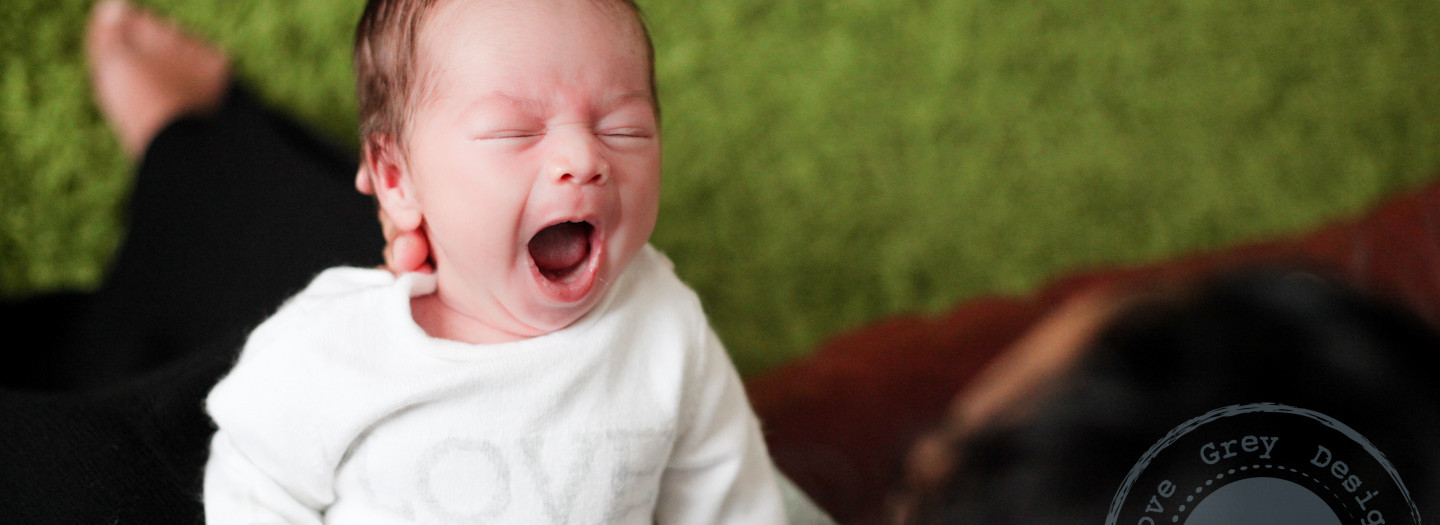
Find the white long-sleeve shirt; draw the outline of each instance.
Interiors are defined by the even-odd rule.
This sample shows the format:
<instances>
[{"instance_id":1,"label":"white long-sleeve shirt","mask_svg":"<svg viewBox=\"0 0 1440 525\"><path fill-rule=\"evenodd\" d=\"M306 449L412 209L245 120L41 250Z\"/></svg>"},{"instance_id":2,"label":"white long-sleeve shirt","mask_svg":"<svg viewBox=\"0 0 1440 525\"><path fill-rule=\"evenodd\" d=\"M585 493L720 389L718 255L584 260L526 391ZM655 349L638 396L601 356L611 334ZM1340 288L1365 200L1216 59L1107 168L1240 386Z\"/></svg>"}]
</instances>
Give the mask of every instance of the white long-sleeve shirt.
<instances>
[{"instance_id":1,"label":"white long-sleeve shirt","mask_svg":"<svg viewBox=\"0 0 1440 525\"><path fill-rule=\"evenodd\" d=\"M433 292L433 276L351 268L328 269L252 334L235 368L210 394L206 405L218 428L204 478L207 523L508 523L587 524L606 523L765 524L785 522L777 479L737 374L706 320L697 297L674 274L668 260L647 246L591 313L561 331L509 344L474 345L428 337L412 320L409 298Z\"/></svg>"}]
</instances>

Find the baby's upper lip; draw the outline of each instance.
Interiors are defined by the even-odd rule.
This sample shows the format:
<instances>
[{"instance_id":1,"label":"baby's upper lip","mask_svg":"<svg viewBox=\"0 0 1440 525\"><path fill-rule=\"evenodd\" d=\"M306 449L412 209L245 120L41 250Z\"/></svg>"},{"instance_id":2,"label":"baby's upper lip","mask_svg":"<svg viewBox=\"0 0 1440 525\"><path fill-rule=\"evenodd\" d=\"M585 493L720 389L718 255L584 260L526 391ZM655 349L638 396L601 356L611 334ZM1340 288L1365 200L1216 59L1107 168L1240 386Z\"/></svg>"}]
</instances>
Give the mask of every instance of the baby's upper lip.
<instances>
[{"instance_id":1,"label":"baby's upper lip","mask_svg":"<svg viewBox=\"0 0 1440 525\"><path fill-rule=\"evenodd\" d=\"M578 223L582 222L587 223L597 231L602 230L602 225L597 214L592 212L557 215L548 220L541 222L540 226L527 233L526 240L532 239L541 231L555 225L572 222Z\"/></svg>"}]
</instances>

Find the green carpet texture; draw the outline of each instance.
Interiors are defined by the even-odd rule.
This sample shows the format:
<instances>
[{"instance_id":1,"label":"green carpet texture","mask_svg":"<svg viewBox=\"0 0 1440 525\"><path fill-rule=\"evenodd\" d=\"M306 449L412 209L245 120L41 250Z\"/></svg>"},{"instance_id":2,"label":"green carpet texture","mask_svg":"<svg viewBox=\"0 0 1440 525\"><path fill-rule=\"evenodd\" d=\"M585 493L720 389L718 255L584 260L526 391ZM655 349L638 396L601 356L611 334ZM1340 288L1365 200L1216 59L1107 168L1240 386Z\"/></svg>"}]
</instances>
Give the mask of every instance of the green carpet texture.
<instances>
[{"instance_id":1,"label":"green carpet texture","mask_svg":"<svg viewBox=\"0 0 1440 525\"><path fill-rule=\"evenodd\" d=\"M680 275L700 293L717 329L744 372L755 372L803 355L828 336L895 313L936 311L978 294L1027 292L1066 272L1104 265L1140 263L1306 229L1354 215L1384 196L1424 182L1440 171L1440 6L1435 0L1280 0L1081 2L1070 0L735 0L710 2L641 0L655 39L664 122L665 175L660 224L652 241L676 261ZM90 99L81 42L89 1L9 0L0 16L0 295L10 297L97 284L124 228L123 204L133 176ZM348 47L361 0L147 0L148 5L233 53L240 76L272 102L339 140L353 144L354 110Z\"/></svg>"}]
</instances>

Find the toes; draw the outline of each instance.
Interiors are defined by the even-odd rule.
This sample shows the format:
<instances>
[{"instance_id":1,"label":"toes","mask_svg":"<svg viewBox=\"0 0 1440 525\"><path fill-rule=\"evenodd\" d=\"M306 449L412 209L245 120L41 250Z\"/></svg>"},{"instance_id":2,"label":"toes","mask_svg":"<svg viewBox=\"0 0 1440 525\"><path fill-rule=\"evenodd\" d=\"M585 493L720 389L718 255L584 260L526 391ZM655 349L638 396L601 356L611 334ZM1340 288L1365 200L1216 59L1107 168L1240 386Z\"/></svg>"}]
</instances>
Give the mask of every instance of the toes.
<instances>
[{"instance_id":1,"label":"toes","mask_svg":"<svg viewBox=\"0 0 1440 525\"><path fill-rule=\"evenodd\" d=\"M112 26L122 21L130 10L129 4L123 0L103 0L96 3L92 8L90 16L90 23L92 27Z\"/></svg>"},{"instance_id":2,"label":"toes","mask_svg":"<svg viewBox=\"0 0 1440 525\"><path fill-rule=\"evenodd\" d=\"M90 38L97 45L123 45L141 53L153 52L188 43L179 28L166 19L152 12L137 7L124 0L103 0L96 3L92 9L90 21Z\"/></svg>"},{"instance_id":3,"label":"toes","mask_svg":"<svg viewBox=\"0 0 1440 525\"><path fill-rule=\"evenodd\" d=\"M130 157L137 158L154 135L167 123L187 113L206 113L217 107L222 101L229 75L229 65L224 53L189 35L167 19L122 0L101 0L92 9L86 36L86 46L91 73L91 82L97 104L102 114L116 132L123 148Z\"/></svg>"},{"instance_id":4,"label":"toes","mask_svg":"<svg viewBox=\"0 0 1440 525\"><path fill-rule=\"evenodd\" d=\"M87 28L87 51L92 55L105 50L117 44L122 32L120 28L128 14L129 5L122 0L104 0L96 4L92 9Z\"/></svg>"}]
</instances>

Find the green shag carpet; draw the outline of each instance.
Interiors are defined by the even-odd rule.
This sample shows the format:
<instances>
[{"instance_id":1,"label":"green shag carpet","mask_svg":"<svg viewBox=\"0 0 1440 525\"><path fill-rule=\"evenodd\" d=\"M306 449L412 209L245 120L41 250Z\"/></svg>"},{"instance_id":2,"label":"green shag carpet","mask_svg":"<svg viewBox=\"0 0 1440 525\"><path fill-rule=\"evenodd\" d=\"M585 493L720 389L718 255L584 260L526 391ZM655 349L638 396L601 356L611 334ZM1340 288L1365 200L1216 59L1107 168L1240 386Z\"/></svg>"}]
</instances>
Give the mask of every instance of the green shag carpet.
<instances>
[{"instance_id":1,"label":"green shag carpet","mask_svg":"<svg viewBox=\"0 0 1440 525\"><path fill-rule=\"evenodd\" d=\"M935 311L981 293L1024 293L1065 272L1100 265L1143 262L1309 228L1357 213L1383 196L1440 174L1440 4L1431 0L1283 0L1087 2L1064 0L736 0L709 2L642 1L655 38L664 114L666 169L660 225L652 241L676 260L681 276L695 287L743 371L754 372L803 354L828 335L898 312ZM0 13L0 295L15 297L47 290L94 286L123 229L123 203L132 175L89 98L81 41L89 1L11 0ZM341 140L353 142L354 106L347 49L362 0L151 0L146 3L234 53L241 76L273 102Z\"/></svg>"}]
</instances>

